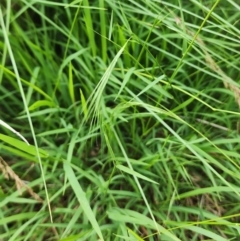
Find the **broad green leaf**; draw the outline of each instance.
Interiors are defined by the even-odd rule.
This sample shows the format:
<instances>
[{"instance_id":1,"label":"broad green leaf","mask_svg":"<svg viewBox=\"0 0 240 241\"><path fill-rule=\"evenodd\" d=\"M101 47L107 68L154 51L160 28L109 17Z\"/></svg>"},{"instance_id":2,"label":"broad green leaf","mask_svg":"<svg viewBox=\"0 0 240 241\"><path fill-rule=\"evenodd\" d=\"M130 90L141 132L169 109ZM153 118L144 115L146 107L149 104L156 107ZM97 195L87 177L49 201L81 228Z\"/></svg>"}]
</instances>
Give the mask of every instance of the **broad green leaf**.
<instances>
[{"instance_id":1,"label":"broad green leaf","mask_svg":"<svg viewBox=\"0 0 240 241\"><path fill-rule=\"evenodd\" d=\"M182 241L178 238L172 233L159 224L156 223L151 219L145 215L132 210L126 209L114 208L107 211L109 218L114 221L119 222L129 223L137 225L141 225L145 227L147 227L154 230L158 230L159 231L161 236L165 236L165 239L164 237L160 237L164 240L167 240L166 237L170 240L173 241Z\"/></svg>"},{"instance_id":2,"label":"broad green leaf","mask_svg":"<svg viewBox=\"0 0 240 241\"><path fill-rule=\"evenodd\" d=\"M193 226L188 226L187 227L183 227L184 229L189 230L190 230L195 234L203 235L204 236L213 239L211 240L222 241L227 241L230 239L226 238L225 238L209 230L205 229L201 227Z\"/></svg>"},{"instance_id":3,"label":"broad green leaf","mask_svg":"<svg viewBox=\"0 0 240 241\"><path fill-rule=\"evenodd\" d=\"M52 101L44 100L41 100L37 101L31 105L28 109L30 111L32 111L39 108L39 107L46 106L51 107L55 107L55 105Z\"/></svg>"},{"instance_id":4,"label":"broad green leaf","mask_svg":"<svg viewBox=\"0 0 240 241\"><path fill-rule=\"evenodd\" d=\"M2 144L1 149L7 151L9 154L10 152L12 156L21 157L27 160L35 162L38 162L37 157L27 153L14 147L9 146L5 145L3 145Z\"/></svg>"},{"instance_id":5,"label":"broad green leaf","mask_svg":"<svg viewBox=\"0 0 240 241\"><path fill-rule=\"evenodd\" d=\"M1 218L0 221L0 225L14 222L26 219L27 220L35 216L37 214L34 212L29 212L27 213L22 213L14 215L7 217Z\"/></svg>"},{"instance_id":6,"label":"broad green leaf","mask_svg":"<svg viewBox=\"0 0 240 241\"><path fill-rule=\"evenodd\" d=\"M158 183L154 181L139 173L133 170L132 170L129 168L122 165L117 165L116 167L120 170L124 172L137 177L147 181L150 182L157 184L158 184Z\"/></svg>"},{"instance_id":7,"label":"broad green leaf","mask_svg":"<svg viewBox=\"0 0 240 241\"><path fill-rule=\"evenodd\" d=\"M90 204L86 197L85 193L82 188L72 168L69 163L65 162L64 165L64 167L65 173L74 192L80 204L80 206L88 219L92 225L93 228L98 235L101 239L102 240L104 240L103 237L101 230L93 212L93 211L90 206Z\"/></svg>"},{"instance_id":8,"label":"broad green leaf","mask_svg":"<svg viewBox=\"0 0 240 241\"><path fill-rule=\"evenodd\" d=\"M1 134L0 135L0 140L1 140L6 143L12 146L34 156L38 156L37 155L36 147L31 145L28 145L24 142L8 136ZM38 150L41 158L46 158L50 155L47 152L41 149Z\"/></svg>"}]
</instances>

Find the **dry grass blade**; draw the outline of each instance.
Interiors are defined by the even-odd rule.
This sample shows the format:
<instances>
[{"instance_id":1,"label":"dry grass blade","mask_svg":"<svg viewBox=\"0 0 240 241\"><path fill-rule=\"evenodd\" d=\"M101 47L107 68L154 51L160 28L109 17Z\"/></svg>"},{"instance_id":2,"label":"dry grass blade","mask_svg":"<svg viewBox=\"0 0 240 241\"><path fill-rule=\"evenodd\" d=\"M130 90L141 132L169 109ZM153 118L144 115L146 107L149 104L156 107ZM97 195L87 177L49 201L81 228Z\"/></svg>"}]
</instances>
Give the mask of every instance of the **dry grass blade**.
<instances>
[{"instance_id":1,"label":"dry grass blade","mask_svg":"<svg viewBox=\"0 0 240 241\"><path fill-rule=\"evenodd\" d=\"M43 199L40 198L39 195L34 192L31 188L26 185L24 181L22 181L19 177L11 168L0 156L0 170L1 170L3 174L6 179L11 179L15 181L16 187L18 191L22 194L22 189L24 189L37 201L43 203Z\"/></svg>"},{"instance_id":2,"label":"dry grass blade","mask_svg":"<svg viewBox=\"0 0 240 241\"><path fill-rule=\"evenodd\" d=\"M202 50L205 55L205 58L206 62L212 71L213 71L222 77L224 86L233 92L235 99L239 107L240 107L240 89L235 85L233 80L224 73L224 72L214 60L208 52L205 44L203 40L198 36L197 36L196 40L199 44ZM182 25L181 18L177 17L175 17L175 21L177 25L178 25L182 28L185 28L187 33L192 36L195 36L194 32L193 32Z\"/></svg>"}]
</instances>

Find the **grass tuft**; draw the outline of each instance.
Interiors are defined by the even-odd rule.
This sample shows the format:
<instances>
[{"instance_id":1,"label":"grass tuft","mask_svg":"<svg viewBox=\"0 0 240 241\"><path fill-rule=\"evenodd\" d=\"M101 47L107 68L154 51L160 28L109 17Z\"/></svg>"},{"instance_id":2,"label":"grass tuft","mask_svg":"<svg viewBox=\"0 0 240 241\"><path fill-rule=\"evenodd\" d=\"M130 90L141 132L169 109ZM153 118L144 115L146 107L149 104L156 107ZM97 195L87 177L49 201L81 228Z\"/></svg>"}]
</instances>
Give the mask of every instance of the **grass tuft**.
<instances>
[{"instance_id":1,"label":"grass tuft","mask_svg":"<svg viewBox=\"0 0 240 241\"><path fill-rule=\"evenodd\" d=\"M0 13L0 102L0 125L2 133L0 139L0 241L18 241L35 240L77 241L167 240L185 241L216 240L221 241L238 240L240 236L240 191L239 187L240 155L239 132L240 80L240 38L240 7L237 1L182 1L178 0L168 1L112 1L108 0L90 1L21 1L11 0L1 4Z\"/></svg>"}]
</instances>

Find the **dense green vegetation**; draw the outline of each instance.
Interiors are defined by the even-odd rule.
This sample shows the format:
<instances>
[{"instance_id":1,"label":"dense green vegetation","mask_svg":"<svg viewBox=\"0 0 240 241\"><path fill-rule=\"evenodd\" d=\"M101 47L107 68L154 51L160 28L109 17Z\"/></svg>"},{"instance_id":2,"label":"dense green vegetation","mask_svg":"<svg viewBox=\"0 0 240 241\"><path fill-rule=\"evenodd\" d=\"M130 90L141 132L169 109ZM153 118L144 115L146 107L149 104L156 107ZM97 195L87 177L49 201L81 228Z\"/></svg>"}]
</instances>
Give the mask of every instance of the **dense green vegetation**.
<instances>
[{"instance_id":1,"label":"dense green vegetation","mask_svg":"<svg viewBox=\"0 0 240 241\"><path fill-rule=\"evenodd\" d=\"M92 241L101 240L110 241L133 240L163 241L240 240L240 138L239 134L240 78L240 6L235 0L173 0L169 1L151 0L77 0L73 1L10 0L1 2L0 19L0 125L0 241L14 241L27 240Z\"/></svg>"}]
</instances>

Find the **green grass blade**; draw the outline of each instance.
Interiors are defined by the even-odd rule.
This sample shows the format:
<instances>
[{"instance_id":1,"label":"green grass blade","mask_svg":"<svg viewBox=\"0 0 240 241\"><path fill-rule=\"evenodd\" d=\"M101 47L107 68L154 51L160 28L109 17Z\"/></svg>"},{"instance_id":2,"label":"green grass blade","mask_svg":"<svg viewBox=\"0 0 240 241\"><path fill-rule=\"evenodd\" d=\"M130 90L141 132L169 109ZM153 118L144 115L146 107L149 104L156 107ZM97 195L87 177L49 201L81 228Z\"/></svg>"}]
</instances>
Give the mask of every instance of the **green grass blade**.
<instances>
[{"instance_id":1,"label":"green grass blade","mask_svg":"<svg viewBox=\"0 0 240 241\"><path fill-rule=\"evenodd\" d=\"M92 225L93 228L102 241L103 239L104 241L103 236L101 230L97 221L94 213L90 206L90 204L86 197L86 195L77 179L75 174L72 168L69 163L65 162L64 165L64 167L65 173L72 188L77 198L84 213Z\"/></svg>"}]
</instances>

